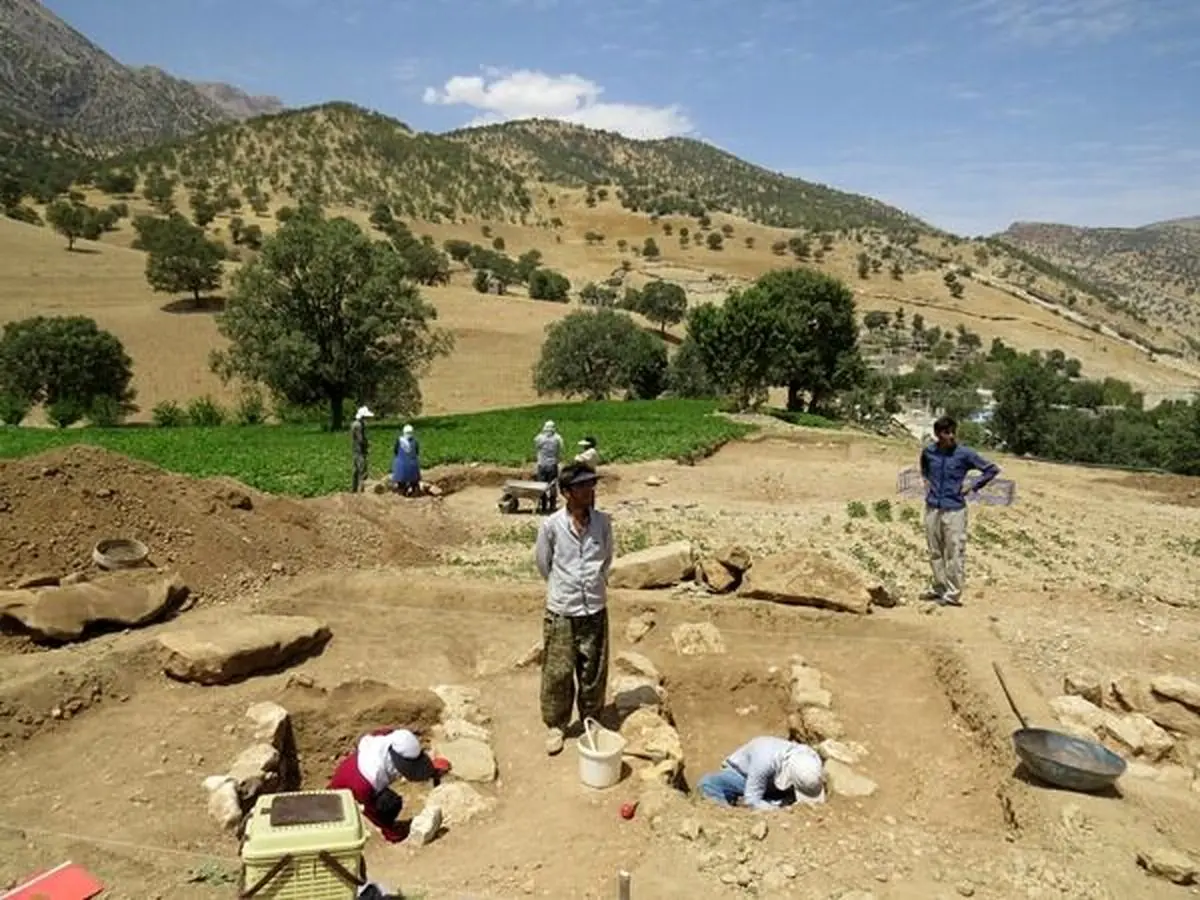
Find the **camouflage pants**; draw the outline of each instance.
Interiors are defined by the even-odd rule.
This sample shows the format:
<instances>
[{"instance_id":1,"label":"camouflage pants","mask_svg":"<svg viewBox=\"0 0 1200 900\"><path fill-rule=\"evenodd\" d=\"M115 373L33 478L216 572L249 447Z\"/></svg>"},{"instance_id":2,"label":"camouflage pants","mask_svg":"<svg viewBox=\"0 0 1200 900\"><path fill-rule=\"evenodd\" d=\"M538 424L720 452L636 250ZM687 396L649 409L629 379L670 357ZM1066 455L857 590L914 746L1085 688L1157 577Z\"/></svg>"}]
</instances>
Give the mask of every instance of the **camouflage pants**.
<instances>
[{"instance_id":1,"label":"camouflage pants","mask_svg":"<svg viewBox=\"0 0 1200 900\"><path fill-rule=\"evenodd\" d=\"M352 487L352 492L357 493L363 491L367 477L367 460L365 455L355 454L353 458Z\"/></svg>"},{"instance_id":2,"label":"camouflage pants","mask_svg":"<svg viewBox=\"0 0 1200 900\"><path fill-rule=\"evenodd\" d=\"M608 669L608 621L607 610L591 615L568 617L546 611L543 626L544 651L540 700L542 719L547 728L565 729L571 722L573 708L577 700L580 720L598 715L605 703Z\"/></svg>"}]
</instances>

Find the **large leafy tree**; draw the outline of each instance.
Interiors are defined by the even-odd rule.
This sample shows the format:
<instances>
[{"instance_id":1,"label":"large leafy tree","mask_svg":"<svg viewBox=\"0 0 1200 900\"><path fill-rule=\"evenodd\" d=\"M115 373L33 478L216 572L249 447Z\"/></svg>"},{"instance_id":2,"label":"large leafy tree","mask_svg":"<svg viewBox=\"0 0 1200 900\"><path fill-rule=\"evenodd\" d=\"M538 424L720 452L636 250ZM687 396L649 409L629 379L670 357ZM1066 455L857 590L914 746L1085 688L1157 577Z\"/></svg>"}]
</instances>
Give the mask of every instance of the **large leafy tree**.
<instances>
[{"instance_id":1,"label":"large leafy tree","mask_svg":"<svg viewBox=\"0 0 1200 900\"><path fill-rule=\"evenodd\" d=\"M789 410L821 409L840 391L850 390L862 382L867 372L858 350L853 293L840 281L813 269L795 268L768 272L746 290L732 293L722 307L707 305L695 309L689 320L689 336L696 342L696 352L715 381L745 407L762 402L771 386L786 386Z\"/></svg>"},{"instance_id":2,"label":"large leafy tree","mask_svg":"<svg viewBox=\"0 0 1200 900\"><path fill-rule=\"evenodd\" d=\"M637 309L650 321L658 325L664 336L667 328L684 320L687 310L687 294L681 286L672 282L658 280L648 283L639 294Z\"/></svg>"},{"instance_id":3,"label":"large leafy tree","mask_svg":"<svg viewBox=\"0 0 1200 900\"><path fill-rule=\"evenodd\" d=\"M575 311L547 327L547 335L538 361L534 368L534 386L539 394L556 394L602 401L620 390L641 398L656 396L663 388L667 365L666 349L658 338L638 327L626 314L609 309Z\"/></svg>"},{"instance_id":4,"label":"large leafy tree","mask_svg":"<svg viewBox=\"0 0 1200 900\"><path fill-rule=\"evenodd\" d=\"M190 292L198 303L201 292L211 292L220 288L223 274L222 265L226 249L220 244L207 238L202 228L194 225L181 215L174 214L167 218L159 219L140 217L134 221L139 237L134 246L147 250L146 279L155 292L176 293Z\"/></svg>"},{"instance_id":5,"label":"large leafy tree","mask_svg":"<svg viewBox=\"0 0 1200 900\"><path fill-rule=\"evenodd\" d=\"M1038 357L1020 355L1007 364L995 391L996 406L992 425L997 436L1010 451L1017 454L1040 453L1047 442L1047 430L1050 424L1052 407L1057 402L1062 391L1062 384L1055 372Z\"/></svg>"},{"instance_id":6,"label":"large leafy tree","mask_svg":"<svg viewBox=\"0 0 1200 900\"><path fill-rule=\"evenodd\" d=\"M217 319L220 332L231 341L228 349L213 353L212 368L226 380L237 378L264 385L280 398L297 405L329 404L331 429L342 428L345 401L368 402L383 412L417 413L421 403L419 379L435 357L451 352L452 336L431 326L437 311L422 300L403 259L391 244L371 240L354 222L344 218L327 219L312 211L292 217L265 243L259 256L238 273L224 313Z\"/></svg>"},{"instance_id":7,"label":"large leafy tree","mask_svg":"<svg viewBox=\"0 0 1200 900\"><path fill-rule=\"evenodd\" d=\"M50 204L46 210L46 218L52 228L68 240L68 250L74 250L76 239L94 240L99 239L104 229L104 221L98 209L66 199L59 199Z\"/></svg>"},{"instance_id":8,"label":"large leafy tree","mask_svg":"<svg viewBox=\"0 0 1200 900\"><path fill-rule=\"evenodd\" d=\"M45 404L60 425L68 425L91 412L102 400L121 415L133 412L132 362L118 338L99 327L94 320L83 316L53 317L38 316L6 324L0 340L0 392L10 403L27 409L39 403Z\"/></svg>"}]
</instances>

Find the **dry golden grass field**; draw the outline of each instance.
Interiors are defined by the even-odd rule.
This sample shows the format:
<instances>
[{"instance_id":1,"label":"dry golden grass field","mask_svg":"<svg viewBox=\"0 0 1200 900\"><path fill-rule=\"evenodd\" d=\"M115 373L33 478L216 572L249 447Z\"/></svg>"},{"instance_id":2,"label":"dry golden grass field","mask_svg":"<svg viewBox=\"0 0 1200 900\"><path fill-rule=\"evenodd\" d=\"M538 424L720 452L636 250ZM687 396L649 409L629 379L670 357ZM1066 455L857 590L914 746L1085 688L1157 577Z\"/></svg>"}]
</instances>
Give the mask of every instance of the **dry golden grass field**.
<instances>
[{"instance_id":1,"label":"dry golden grass field","mask_svg":"<svg viewBox=\"0 0 1200 900\"><path fill-rule=\"evenodd\" d=\"M128 220L97 243L80 241L76 252L67 252L64 240L49 229L0 219L0 322L35 314L85 314L118 335L133 358L141 419L161 400L185 401L207 393L224 400L229 393L207 367L208 354L220 341L211 312L167 312L175 297L153 293L144 280L145 255L129 247L134 235ZM677 281L687 289L690 302L721 301L727 289L790 261L771 252L770 246L790 233L730 217L715 216L714 229L728 223L735 229L720 252L695 244L681 249L676 231L689 221L665 219L656 224L608 200L588 209L580 193L554 188L557 198L554 212L565 221L561 229L492 224L490 233L502 237L511 256L535 247L544 253L545 264L568 275L574 287L610 276L626 262L632 266L627 282L640 285L653 276ZM1127 378L1154 403L1166 397L1186 395L1200 386L1200 369L1182 361L1153 357L1116 337L1102 334L1007 291L967 279L962 298L950 298L939 271L912 272L897 282L883 273L859 280L854 268L859 245L840 240L819 265L848 282L857 294L860 311L906 309L947 330L963 325L989 342L995 336L1022 350L1058 348L1082 361L1087 376ZM426 413L444 413L508 406L536 401L530 374L547 325L573 308L515 296L483 296L472 290L468 271L456 271L449 286L424 290L438 310L440 324L454 332L458 343L452 356L439 360L423 383ZM451 237L487 244L482 223L452 225L409 222L415 234L431 234L439 243ZM620 238L637 247L653 235L662 251L654 263L617 247ZM226 237L227 215L209 227L219 237ZM590 231L605 235L604 243L588 245L583 236ZM274 218L244 217L271 232ZM130 202L132 215L150 211L139 198ZM366 227L365 212L344 211ZM664 235L663 222L673 223L677 235ZM100 205L112 199L96 194L88 201ZM969 244L953 253L964 259ZM176 201L186 211L183 194Z\"/></svg>"}]
</instances>

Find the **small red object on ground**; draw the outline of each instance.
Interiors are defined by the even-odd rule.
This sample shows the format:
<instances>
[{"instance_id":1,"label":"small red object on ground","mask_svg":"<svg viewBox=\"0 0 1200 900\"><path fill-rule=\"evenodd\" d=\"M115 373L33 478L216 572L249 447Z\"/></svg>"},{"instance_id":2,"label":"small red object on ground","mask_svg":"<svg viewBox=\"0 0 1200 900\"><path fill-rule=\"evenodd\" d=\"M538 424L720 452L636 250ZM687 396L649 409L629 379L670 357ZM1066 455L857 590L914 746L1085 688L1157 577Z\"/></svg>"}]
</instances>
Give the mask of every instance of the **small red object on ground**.
<instances>
[{"instance_id":1,"label":"small red object on ground","mask_svg":"<svg viewBox=\"0 0 1200 900\"><path fill-rule=\"evenodd\" d=\"M102 892L105 888L95 877L81 866L69 861L54 868L36 875L12 890L0 896L5 900L68 900L89 900Z\"/></svg>"},{"instance_id":2,"label":"small red object on ground","mask_svg":"<svg viewBox=\"0 0 1200 900\"><path fill-rule=\"evenodd\" d=\"M620 808L620 814L624 819L629 820L633 818L636 812L637 806L637 802L626 802Z\"/></svg>"},{"instance_id":3,"label":"small red object on ground","mask_svg":"<svg viewBox=\"0 0 1200 900\"><path fill-rule=\"evenodd\" d=\"M432 764L435 770L440 774L445 774L450 771L451 767L450 761L442 757L436 757L432 759Z\"/></svg>"}]
</instances>

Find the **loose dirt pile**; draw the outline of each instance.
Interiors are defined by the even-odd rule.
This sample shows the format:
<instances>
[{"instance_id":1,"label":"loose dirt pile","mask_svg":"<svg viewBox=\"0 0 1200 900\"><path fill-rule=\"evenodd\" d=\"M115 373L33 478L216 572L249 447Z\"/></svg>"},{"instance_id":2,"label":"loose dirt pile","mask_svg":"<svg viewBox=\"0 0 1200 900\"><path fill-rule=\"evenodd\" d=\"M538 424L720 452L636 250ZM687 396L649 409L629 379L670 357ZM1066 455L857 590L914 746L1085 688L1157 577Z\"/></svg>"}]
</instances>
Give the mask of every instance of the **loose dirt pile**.
<instances>
[{"instance_id":1,"label":"loose dirt pile","mask_svg":"<svg viewBox=\"0 0 1200 900\"><path fill-rule=\"evenodd\" d=\"M150 563L178 571L194 593L201 598L225 598L245 591L276 575L341 565L431 562L433 554L392 521L383 522L351 509L296 501L265 495L227 478L194 480L95 447L75 446L19 460L0 462L0 582L15 582L41 574L64 575L93 568L91 553L96 541L110 537L136 538L150 547Z\"/></svg>"}]
</instances>

